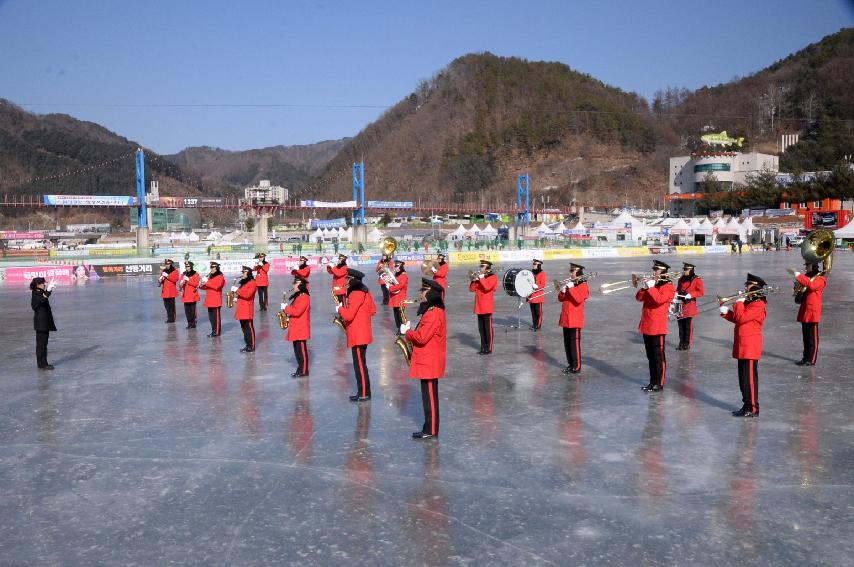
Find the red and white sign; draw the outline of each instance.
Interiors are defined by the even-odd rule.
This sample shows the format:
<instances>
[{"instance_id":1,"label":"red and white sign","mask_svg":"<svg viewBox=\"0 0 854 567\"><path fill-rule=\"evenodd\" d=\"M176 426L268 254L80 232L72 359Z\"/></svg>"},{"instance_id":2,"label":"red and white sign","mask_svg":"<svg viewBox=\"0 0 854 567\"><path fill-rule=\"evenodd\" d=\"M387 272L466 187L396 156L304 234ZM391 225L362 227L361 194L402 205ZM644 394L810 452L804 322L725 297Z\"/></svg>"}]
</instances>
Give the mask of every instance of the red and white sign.
<instances>
[{"instance_id":1,"label":"red and white sign","mask_svg":"<svg viewBox=\"0 0 854 567\"><path fill-rule=\"evenodd\" d=\"M291 270L297 268L299 265L299 257L290 257L286 258L278 257L272 259L272 268L271 270L273 274L289 274ZM311 270L319 270L322 266L320 257L313 256L308 258L308 262L307 264Z\"/></svg>"},{"instance_id":2,"label":"red and white sign","mask_svg":"<svg viewBox=\"0 0 854 567\"><path fill-rule=\"evenodd\" d=\"M49 281L54 277L58 283L67 284L72 282L72 278L75 274L76 266L70 265L49 265L47 266L11 267L6 268L5 273L6 281L12 283L29 283L34 277L42 277Z\"/></svg>"},{"instance_id":3,"label":"red and white sign","mask_svg":"<svg viewBox=\"0 0 854 567\"><path fill-rule=\"evenodd\" d=\"M43 240L46 234L42 231L28 231L24 232L12 231L0 231L0 239L13 240Z\"/></svg>"}]
</instances>

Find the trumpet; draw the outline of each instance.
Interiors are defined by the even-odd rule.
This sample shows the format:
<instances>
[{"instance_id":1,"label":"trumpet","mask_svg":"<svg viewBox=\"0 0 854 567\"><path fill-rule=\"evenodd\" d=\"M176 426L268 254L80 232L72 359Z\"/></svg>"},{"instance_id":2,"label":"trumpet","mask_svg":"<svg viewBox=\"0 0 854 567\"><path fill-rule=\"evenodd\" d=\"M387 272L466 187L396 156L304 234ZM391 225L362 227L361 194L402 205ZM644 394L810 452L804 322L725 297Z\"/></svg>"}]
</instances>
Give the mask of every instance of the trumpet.
<instances>
[{"instance_id":1,"label":"trumpet","mask_svg":"<svg viewBox=\"0 0 854 567\"><path fill-rule=\"evenodd\" d=\"M337 312L337 308L342 304L335 292L338 288L337 286L332 288L332 298L336 308L336 314L333 316L332 323L340 327L342 331L346 331L346 323Z\"/></svg>"},{"instance_id":2,"label":"trumpet","mask_svg":"<svg viewBox=\"0 0 854 567\"><path fill-rule=\"evenodd\" d=\"M411 360L413 347L411 342L407 341L404 336L398 334L395 339L394 343L400 350L408 367L411 363ZM408 321L405 311L406 304L413 304L418 302L411 300L406 300L401 303L400 310L402 324L406 324Z\"/></svg>"},{"instance_id":3,"label":"trumpet","mask_svg":"<svg viewBox=\"0 0 854 567\"><path fill-rule=\"evenodd\" d=\"M282 330L288 329L289 325L289 321L290 317L285 312L281 310L276 313L280 327ZM286 299L286 291L283 290L282 295L282 303L284 303Z\"/></svg>"},{"instance_id":4,"label":"trumpet","mask_svg":"<svg viewBox=\"0 0 854 567\"><path fill-rule=\"evenodd\" d=\"M653 279L657 282L662 281L669 281L679 276L679 272L674 271L662 274L657 276L652 274L643 274L645 275L631 274L631 279L610 283L602 284L599 289L604 294L608 294L630 288L637 288L640 283L649 279Z\"/></svg>"},{"instance_id":5,"label":"trumpet","mask_svg":"<svg viewBox=\"0 0 854 567\"><path fill-rule=\"evenodd\" d=\"M233 308L235 299L235 292L229 290L226 294L226 304L228 308ZM240 278L235 278L232 285L237 285Z\"/></svg>"}]
</instances>

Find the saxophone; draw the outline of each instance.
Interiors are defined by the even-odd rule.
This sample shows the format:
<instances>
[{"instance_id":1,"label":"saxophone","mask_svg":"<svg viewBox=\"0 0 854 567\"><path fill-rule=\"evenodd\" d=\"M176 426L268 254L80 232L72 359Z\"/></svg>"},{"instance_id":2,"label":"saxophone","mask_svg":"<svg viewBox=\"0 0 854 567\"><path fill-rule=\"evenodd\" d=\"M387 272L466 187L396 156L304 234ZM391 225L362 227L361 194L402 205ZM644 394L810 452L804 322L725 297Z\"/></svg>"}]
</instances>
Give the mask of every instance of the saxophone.
<instances>
[{"instance_id":1,"label":"saxophone","mask_svg":"<svg viewBox=\"0 0 854 567\"><path fill-rule=\"evenodd\" d=\"M280 310L277 314L278 321L281 329L286 330L289 326L289 316L284 311ZM284 303L286 299L286 292L287 291L283 290L282 295L282 303Z\"/></svg>"},{"instance_id":2,"label":"saxophone","mask_svg":"<svg viewBox=\"0 0 854 567\"><path fill-rule=\"evenodd\" d=\"M346 323L337 312L337 308L336 310L336 314L333 316L332 323L339 326L342 331L345 331ZM335 292L337 288L333 288L331 292L332 298L336 308L342 304Z\"/></svg>"},{"instance_id":3,"label":"saxophone","mask_svg":"<svg viewBox=\"0 0 854 567\"><path fill-rule=\"evenodd\" d=\"M226 303L228 308L233 308L235 299L235 292L229 290L226 294ZM235 278L232 285L237 285L240 278Z\"/></svg>"},{"instance_id":4,"label":"saxophone","mask_svg":"<svg viewBox=\"0 0 854 567\"><path fill-rule=\"evenodd\" d=\"M394 343L400 350L406 362L407 366L411 365L411 360L413 348L412 343L406 340L403 335L398 334L395 339ZM400 310L402 324L406 324L408 321L405 311L406 304L418 303L416 301L406 300L401 303Z\"/></svg>"}]
</instances>

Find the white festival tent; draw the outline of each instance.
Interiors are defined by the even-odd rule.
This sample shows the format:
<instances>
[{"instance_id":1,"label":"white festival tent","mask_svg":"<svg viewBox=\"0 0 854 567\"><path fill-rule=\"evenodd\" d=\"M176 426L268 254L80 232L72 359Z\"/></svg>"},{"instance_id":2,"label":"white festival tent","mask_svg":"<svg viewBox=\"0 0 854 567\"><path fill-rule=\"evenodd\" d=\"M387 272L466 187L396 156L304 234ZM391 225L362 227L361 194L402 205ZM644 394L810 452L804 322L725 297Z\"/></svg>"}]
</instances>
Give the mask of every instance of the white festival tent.
<instances>
[{"instance_id":1,"label":"white festival tent","mask_svg":"<svg viewBox=\"0 0 854 567\"><path fill-rule=\"evenodd\" d=\"M645 238L646 232L646 226L644 221L634 217L624 210L614 219L605 225L605 228L620 229L629 228L631 232L631 240L634 241Z\"/></svg>"},{"instance_id":2,"label":"white festival tent","mask_svg":"<svg viewBox=\"0 0 854 567\"><path fill-rule=\"evenodd\" d=\"M497 229L495 229L490 223L486 225L482 231L482 235L485 236L493 237L497 235L498 233Z\"/></svg>"},{"instance_id":3,"label":"white festival tent","mask_svg":"<svg viewBox=\"0 0 854 567\"><path fill-rule=\"evenodd\" d=\"M538 226L534 230L538 237L550 236L556 233L546 225L544 221Z\"/></svg>"},{"instance_id":4,"label":"white festival tent","mask_svg":"<svg viewBox=\"0 0 854 567\"><path fill-rule=\"evenodd\" d=\"M835 238L840 239L854 239L854 220L845 225L845 226L834 231Z\"/></svg>"},{"instance_id":5,"label":"white festival tent","mask_svg":"<svg viewBox=\"0 0 854 567\"><path fill-rule=\"evenodd\" d=\"M372 230L367 233L366 237L369 242L379 242L385 235L377 228L375 226Z\"/></svg>"},{"instance_id":6,"label":"white festival tent","mask_svg":"<svg viewBox=\"0 0 854 567\"><path fill-rule=\"evenodd\" d=\"M470 236L474 238L479 238L481 235L481 230L477 225L475 222L467 231L466 229L466 236Z\"/></svg>"},{"instance_id":7,"label":"white festival tent","mask_svg":"<svg viewBox=\"0 0 854 567\"><path fill-rule=\"evenodd\" d=\"M461 240L465 238L466 234L466 230L461 223L457 228L446 236L446 240L450 241Z\"/></svg>"},{"instance_id":8,"label":"white festival tent","mask_svg":"<svg viewBox=\"0 0 854 567\"><path fill-rule=\"evenodd\" d=\"M324 235L323 231L319 228L317 228L313 234L312 232L311 239L312 241L316 242L318 238L323 239Z\"/></svg>"},{"instance_id":9,"label":"white festival tent","mask_svg":"<svg viewBox=\"0 0 854 567\"><path fill-rule=\"evenodd\" d=\"M555 227L554 231L555 233L560 235L564 235L568 229L567 228L563 222L560 222L557 227Z\"/></svg>"},{"instance_id":10,"label":"white festival tent","mask_svg":"<svg viewBox=\"0 0 854 567\"><path fill-rule=\"evenodd\" d=\"M215 242L222 239L223 235L217 231L213 231L208 234L204 240L207 241Z\"/></svg>"}]
</instances>

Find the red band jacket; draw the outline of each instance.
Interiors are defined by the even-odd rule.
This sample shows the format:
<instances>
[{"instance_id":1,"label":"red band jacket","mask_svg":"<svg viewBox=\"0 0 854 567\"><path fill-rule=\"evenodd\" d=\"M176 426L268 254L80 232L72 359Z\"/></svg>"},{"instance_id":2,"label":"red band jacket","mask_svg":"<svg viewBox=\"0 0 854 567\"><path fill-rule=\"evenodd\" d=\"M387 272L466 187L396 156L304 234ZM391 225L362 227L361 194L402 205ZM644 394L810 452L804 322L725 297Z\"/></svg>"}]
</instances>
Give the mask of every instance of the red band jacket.
<instances>
[{"instance_id":1,"label":"red band jacket","mask_svg":"<svg viewBox=\"0 0 854 567\"><path fill-rule=\"evenodd\" d=\"M585 281L569 289L559 292L558 299L561 303L561 312L559 322L559 326L566 328L584 328L584 303L589 297L589 286Z\"/></svg>"},{"instance_id":2,"label":"red band jacket","mask_svg":"<svg viewBox=\"0 0 854 567\"><path fill-rule=\"evenodd\" d=\"M765 303L762 299L749 302L736 302L730 311L722 317L735 324L732 357L738 359L760 360L763 346L762 326L766 316L766 308Z\"/></svg>"},{"instance_id":3,"label":"red band jacket","mask_svg":"<svg viewBox=\"0 0 854 567\"><path fill-rule=\"evenodd\" d=\"M389 295L389 307L400 307L407 296L408 286L408 276L406 272L403 272L395 276L398 281L398 285L391 285L388 287Z\"/></svg>"},{"instance_id":4,"label":"red band jacket","mask_svg":"<svg viewBox=\"0 0 854 567\"><path fill-rule=\"evenodd\" d=\"M803 295L803 299L800 305L797 317L797 322L808 323L816 323L820 322L822 309L822 298L824 290L826 286L826 278L823 276L817 276L812 282L808 276L801 274L796 278L797 282L805 286L805 290Z\"/></svg>"},{"instance_id":5,"label":"red band jacket","mask_svg":"<svg viewBox=\"0 0 854 567\"><path fill-rule=\"evenodd\" d=\"M676 290L672 283L666 282L648 289L640 289L636 294L636 300L642 303L642 313L639 328L640 333L647 335L662 335L667 334L669 304L675 296Z\"/></svg>"},{"instance_id":6,"label":"red band jacket","mask_svg":"<svg viewBox=\"0 0 854 567\"><path fill-rule=\"evenodd\" d=\"M470 283L469 290L475 294L474 314L492 314L494 310L494 295L497 285L497 277L492 274L476 279Z\"/></svg>"},{"instance_id":7,"label":"red band jacket","mask_svg":"<svg viewBox=\"0 0 854 567\"><path fill-rule=\"evenodd\" d=\"M690 281L680 279L677 284L677 289L680 294L685 294L687 293L691 295L691 299L682 306L682 317L691 317L698 314L696 299L698 299L704 296L704 285L700 277L695 277Z\"/></svg>"},{"instance_id":8,"label":"red band jacket","mask_svg":"<svg viewBox=\"0 0 854 567\"><path fill-rule=\"evenodd\" d=\"M342 266L342 267L327 265L326 269L333 277L332 284L333 288L340 288L335 290L335 294L339 296L347 294L347 288L348 270L346 265Z\"/></svg>"},{"instance_id":9,"label":"red band jacket","mask_svg":"<svg viewBox=\"0 0 854 567\"><path fill-rule=\"evenodd\" d=\"M254 299L257 289L257 285L253 279L240 286L236 294L237 299L236 304L235 319L240 320L250 320L254 318Z\"/></svg>"},{"instance_id":10,"label":"red band jacket","mask_svg":"<svg viewBox=\"0 0 854 567\"><path fill-rule=\"evenodd\" d=\"M446 360L446 317L445 310L437 307L430 307L422 316L416 328L408 330L404 338L412 343L412 355L409 373L409 378L422 379L442 378L445 372Z\"/></svg>"},{"instance_id":11,"label":"red band jacket","mask_svg":"<svg viewBox=\"0 0 854 567\"><path fill-rule=\"evenodd\" d=\"M255 279L256 286L261 287L268 287L269 283L268 275L270 268L270 264L267 262L263 262L262 264L253 268L252 270L256 272Z\"/></svg>"},{"instance_id":12,"label":"red band jacket","mask_svg":"<svg viewBox=\"0 0 854 567\"><path fill-rule=\"evenodd\" d=\"M177 283L180 276L177 269L174 269L167 274L161 284L161 298L176 298L178 295Z\"/></svg>"},{"instance_id":13,"label":"red band jacket","mask_svg":"<svg viewBox=\"0 0 854 567\"><path fill-rule=\"evenodd\" d=\"M338 313L345 322L345 327L348 347L372 344L372 323L371 319L376 313L376 306L370 294L361 290L355 290L348 294L348 306L342 306Z\"/></svg>"},{"instance_id":14,"label":"red band jacket","mask_svg":"<svg viewBox=\"0 0 854 567\"><path fill-rule=\"evenodd\" d=\"M449 268L447 262L438 267L436 272L433 276L434 281L438 283L445 289L447 289L447 277Z\"/></svg>"},{"instance_id":15,"label":"red band jacket","mask_svg":"<svg viewBox=\"0 0 854 567\"><path fill-rule=\"evenodd\" d=\"M301 292L293 301L294 302L286 306L284 313L289 316L289 325L287 331L287 341L310 340L310 295Z\"/></svg>"},{"instance_id":16,"label":"red band jacket","mask_svg":"<svg viewBox=\"0 0 854 567\"><path fill-rule=\"evenodd\" d=\"M206 283L201 285L200 289L206 290L204 302L204 306L210 308L222 306L222 291L225 284L225 279L221 273L209 279Z\"/></svg>"},{"instance_id":17,"label":"red band jacket","mask_svg":"<svg viewBox=\"0 0 854 567\"><path fill-rule=\"evenodd\" d=\"M305 266L304 268L297 268L291 270L291 275L297 277L306 281L306 288L309 288L308 280L310 276L311 271L309 266Z\"/></svg>"},{"instance_id":18,"label":"red band jacket","mask_svg":"<svg viewBox=\"0 0 854 567\"><path fill-rule=\"evenodd\" d=\"M198 292L200 277L198 273L193 273L183 285L182 290L182 297L181 299L182 303L191 303L200 301L200 296Z\"/></svg>"},{"instance_id":19,"label":"red band jacket","mask_svg":"<svg viewBox=\"0 0 854 567\"><path fill-rule=\"evenodd\" d=\"M535 276L535 283L538 289L532 295L529 303L535 304L544 302L544 296L543 292L547 283L547 278L546 273L541 269Z\"/></svg>"}]
</instances>

